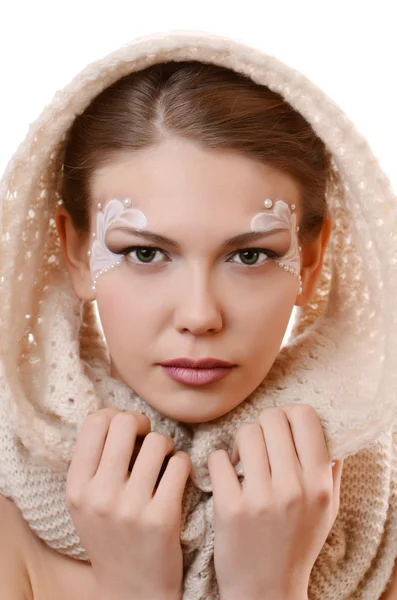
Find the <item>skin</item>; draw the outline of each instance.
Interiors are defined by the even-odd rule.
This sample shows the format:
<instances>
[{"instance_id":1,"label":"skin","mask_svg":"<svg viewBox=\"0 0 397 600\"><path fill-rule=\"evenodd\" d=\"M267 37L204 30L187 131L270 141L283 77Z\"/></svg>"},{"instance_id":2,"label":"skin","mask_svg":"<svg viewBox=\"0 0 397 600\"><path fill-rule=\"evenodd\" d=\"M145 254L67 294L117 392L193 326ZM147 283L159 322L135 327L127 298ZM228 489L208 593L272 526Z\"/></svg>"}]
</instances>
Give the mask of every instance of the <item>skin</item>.
<instances>
[{"instance_id":1,"label":"skin","mask_svg":"<svg viewBox=\"0 0 397 600\"><path fill-rule=\"evenodd\" d=\"M162 414L185 423L200 423L220 417L239 405L264 379L278 354L294 305L303 306L314 294L331 228L329 217L317 241L302 247L300 261L303 292L298 295L299 279L259 253L259 265L246 266L239 251L263 247L283 255L291 245L291 232L282 231L243 246L222 248L223 240L249 231L253 216L263 210L264 198L281 199L290 205L295 204L298 223L301 215L298 188L292 179L236 152L204 149L189 141L170 139L134 155L117 155L113 163L96 172L91 184L91 229L88 237L77 233L64 206L58 209L57 224L74 290L81 300L96 300L111 359L112 375L126 383ZM222 600L263 598L264 589L269 600L306 599L310 572L338 513L342 462L331 465L319 417L305 404L263 410L256 423L244 424L236 433L234 462L241 459L245 479L242 486L224 449L211 453L207 461L213 488L215 539L215 570ZM172 458L156 492L152 489L166 452L172 449L157 432L148 433L129 478L127 468L139 428L135 421L143 416L104 409L99 422L90 416L79 440L68 476L69 506L81 536L107 567L108 577L100 586L108 591L106 598L116 597L111 583L129 575L132 566L114 558L122 547L135 548L137 537L152 534L153 547L137 571L117 592L117 598L127 598L139 588L140 597L161 597L180 598L179 586L182 580L181 551L179 542L181 498L190 466L186 452ZM134 206L144 213L150 230L176 241L177 247L162 244L159 262L139 265L136 252L114 269L99 276L93 289L89 252L93 244L98 202L104 206L113 198L134 198ZM227 360L237 365L225 379L211 385L192 387L171 381L157 362L179 357L201 358L208 356ZM144 239L109 229L106 239L113 253L138 244L148 245ZM162 565L168 581L146 577L153 562ZM171 489L179 495L172 520L169 502ZM258 561L257 556L271 556L273 560ZM162 538L167 523L167 541ZM174 543L175 552L166 551Z\"/></svg>"},{"instance_id":2,"label":"skin","mask_svg":"<svg viewBox=\"0 0 397 600\"><path fill-rule=\"evenodd\" d=\"M192 142L178 139L168 139L160 145L136 153L120 155L109 165L97 171L91 183L91 235L83 237L76 232L66 209L59 207L57 217L58 227L65 250L67 265L75 292L83 300L96 299L103 329L111 356L112 375L126 383L161 413L176 420L191 423L210 421L232 410L253 392L269 371L279 351L294 305L303 305L312 296L320 272L331 225L329 218L318 241L301 249L302 294L298 296L299 279L281 268L271 259L264 262L265 254L259 254L257 265L244 265L238 250L261 247L282 254L288 250L291 240L289 232L274 233L252 243L223 249L222 242L229 237L249 231L252 217L262 210L264 198L281 199L290 205L295 204L298 223L300 218L299 189L291 178L236 152L204 149ZM97 203L104 205L112 198L133 198L135 207L142 211L148 220L148 229L177 241L178 248L161 245L162 254L156 254L156 263L139 264L136 252L114 270L99 277L93 291L88 252L92 246L92 234L96 228ZM200 358L209 356L232 362L236 367L221 381L206 386L192 387L172 381L158 362L179 357ZM126 233L108 231L107 242L112 251L121 251L127 247L151 242Z\"/></svg>"}]
</instances>

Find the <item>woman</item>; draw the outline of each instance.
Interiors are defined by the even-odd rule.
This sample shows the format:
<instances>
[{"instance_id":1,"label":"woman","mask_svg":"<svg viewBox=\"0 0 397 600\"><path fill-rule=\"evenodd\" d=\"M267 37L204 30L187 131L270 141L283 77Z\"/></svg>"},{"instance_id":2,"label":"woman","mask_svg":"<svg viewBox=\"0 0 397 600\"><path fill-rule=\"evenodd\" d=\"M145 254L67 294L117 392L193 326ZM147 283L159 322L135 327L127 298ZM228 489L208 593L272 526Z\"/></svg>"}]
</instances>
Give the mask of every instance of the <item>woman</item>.
<instances>
[{"instance_id":1,"label":"woman","mask_svg":"<svg viewBox=\"0 0 397 600\"><path fill-rule=\"evenodd\" d=\"M2 493L12 499L34 534L26 548L43 541L39 552L59 576L45 584L50 593L63 591L72 571L82 578L71 593L94 593L106 598L380 598L389 584L396 555L395 436L394 376L389 366L396 340L394 306L390 301L395 277L395 197L367 146L337 107L307 80L273 58L221 37L180 33L141 39L86 69L44 112L4 175L2 370L4 449L1 470ZM44 597L43 570L26 549L25 562L34 598ZM294 305L302 310L290 343L279 352ZM145 438L137 458L130 459L139 435ZM330 255L326 253L334 220Z\"/></svg>"}]
</instances>

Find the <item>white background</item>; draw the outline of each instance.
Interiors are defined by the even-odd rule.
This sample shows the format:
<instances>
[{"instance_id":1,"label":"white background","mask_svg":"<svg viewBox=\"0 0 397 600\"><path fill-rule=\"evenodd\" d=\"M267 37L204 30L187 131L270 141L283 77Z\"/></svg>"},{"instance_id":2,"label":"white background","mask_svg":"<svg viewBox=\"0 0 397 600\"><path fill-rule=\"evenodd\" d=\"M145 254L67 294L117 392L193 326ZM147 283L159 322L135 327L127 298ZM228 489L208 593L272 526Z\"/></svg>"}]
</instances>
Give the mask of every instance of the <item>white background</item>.
<instances>
[{"instance_id":1,"label":"white background","mask_svg":"<svg viewBox=\"0 0 397 600\"><path fill-rule=\"evenodd\" d=\"M50 102L55 91L64 85L87 64L118 48L136 36L174 29L194 29L228 35L257 46L301 71L316 83L340 105L370 143L383 168L397 191L397 154L395 142L397 135L397 15L397 0L335 0L325 2L321 0L237 0L183 0L122 1L60 0L1 0L0 15L0 63L1 73L0 96L0 173L4 170L6 163L25 135L29 123L37 118L45 104Z\"/></svg>"}]
</instances>

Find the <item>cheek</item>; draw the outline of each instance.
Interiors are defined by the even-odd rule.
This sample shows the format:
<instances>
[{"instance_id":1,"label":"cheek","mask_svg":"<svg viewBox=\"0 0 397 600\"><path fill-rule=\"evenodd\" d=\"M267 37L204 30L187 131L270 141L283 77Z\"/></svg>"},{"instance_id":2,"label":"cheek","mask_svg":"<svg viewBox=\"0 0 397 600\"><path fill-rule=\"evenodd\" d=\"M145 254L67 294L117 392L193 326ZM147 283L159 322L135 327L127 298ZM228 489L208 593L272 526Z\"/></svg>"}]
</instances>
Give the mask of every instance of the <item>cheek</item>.
<instances>
[{"instance_id":1,"label":"cheek","mask_svg":"<svg viewBox=\"0 0 397 600\"><path fill-rule=\"evenodd\" d=\"M297 282L293 276L282 273L274 279L273 285L268 285L259 293L251 294L245 298L245 301L240 303L240 311L235 320L240 322L241 335L247 342L247 348L251 347L251 352L260 356L277 354L283 340L295 303L297 295Z\"/></svg>"},{"instance_id":2,"label":"cheek","mask_svg":"<svg viewBox=\"0 0 397 600\"><path fill-rule=\"evenodd\" d=\"M132 348L137 343L141 343L143 336L148 336L151 325L155 327L153 320L153 315L158 313L158 307L155 297L144 293L132 284L125 281L125 277L116 269L113 273L103 275L97 282L97 305L103 330L110 350L120 348Z\"/></svg>"}]
</instances>

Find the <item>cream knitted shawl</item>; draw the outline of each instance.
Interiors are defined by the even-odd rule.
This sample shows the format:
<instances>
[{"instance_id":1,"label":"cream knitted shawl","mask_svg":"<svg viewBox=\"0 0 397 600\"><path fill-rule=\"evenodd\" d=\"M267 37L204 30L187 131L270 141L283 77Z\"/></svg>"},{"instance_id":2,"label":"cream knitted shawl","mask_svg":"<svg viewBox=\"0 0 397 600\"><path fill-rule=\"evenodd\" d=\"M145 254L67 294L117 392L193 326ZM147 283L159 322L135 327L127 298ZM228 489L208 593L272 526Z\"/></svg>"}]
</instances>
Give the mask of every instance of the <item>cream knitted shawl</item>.
<instances>
[{"instance_id":1,"label":"cream knitted shawl","mask_svg":"<svg viewBox=\"0 0 397 600\"><path fill-rule=\"evenodd\" d=\"M380 168L367 143L336 104L303 75L274 58L240 42L206 33L175 31L143 37L87 67L47 105L9 163L0 185L1 220L0 273L0 491L13 499L34 532L52 548L77 559L88 560L65 504L66 474L81 425L89 413L109 405L141 411L150 417L153 430L170 433L178 448L189 452L194 468L184 496L181 540L184 552L184 600L214 599L219 598L213 565L213 514L211 485L206 464L209 452L220 447L230 452L234 435L241 423L255 420L263 408L288 402L311 403L321 418L332 458L345 458L339 516L313 568L308 597L319 600L344 599L377 600L387 585L397 553L397 436L392 424L396 421L397 345L397 203L388 180ZM126 74L168 60L199 60L231 68L278 92L307 119L332 153L334 177L326 196L334 219L334 229L319 290L308 308L300 312L289 345L281 351L266 380L249 398L228 414L210 423L189 427L161 415L124 385L109 377L109 362L92 305L83 305L75 298L63 263L53 215L58 200L65 131L98 93Z\"/></svg>"}]
</instances>

